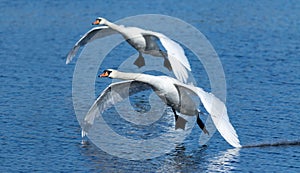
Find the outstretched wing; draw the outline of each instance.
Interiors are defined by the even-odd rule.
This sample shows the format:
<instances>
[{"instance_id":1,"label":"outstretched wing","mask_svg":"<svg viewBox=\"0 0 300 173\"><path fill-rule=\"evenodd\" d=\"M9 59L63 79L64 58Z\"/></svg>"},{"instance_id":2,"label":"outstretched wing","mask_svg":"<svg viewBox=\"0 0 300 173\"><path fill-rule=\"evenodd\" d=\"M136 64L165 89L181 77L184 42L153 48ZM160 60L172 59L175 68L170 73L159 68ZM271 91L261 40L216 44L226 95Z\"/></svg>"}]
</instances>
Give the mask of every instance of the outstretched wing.
<instances>
[{"instance_id":1,"label":"outstretched wing","mask_svg":"<svg viewBox=\"0 0 300 173\"><path fill-rule=\"evenodd\" d=\"M225 140L231 145L235 147L241 147L238 137L234 128L230 122L227 113L227 109L224 103L219 99L211 93L209 93L205 92L202 88L176 83L178 84L175 84L176 87L181 89L182 90L188 90L189 92L193 92L198 95L203 105L206 110L211 116L214 123L216 127Z\"/></svg>"},{"instance_id":2,"label":"outstretched wing","mask_svg":"<svg viewBox=\"0 0 300 173\"><path fill-rule=\"evenodd\" d=\"M109 35L115 34L118 33L114 30L109 28L110 27L104 26L98 26L100 27L95 27L90 30L86 33L78 40L74 46L70 51L67 56L66 64L70 63L73 58L76 54L79 49L79 48L96 39L105 37Z\"/></svg>"},{"instance_id":3,"label":"outstretched wing","mask_svg":"<svg viewBox=\"0 0 300 173\"><path fill-rule=\"evenodd\" d=\"M166 36L160 33L149 31L144 31L146 32L142 34L145 35L152 35L158 38L164 48L167 52L168 59L170 62L173 72L177 79L184 83L186 83L188 78L188 74L187 70L191 71L191 68L188 60L186 56L185 55L183 48L177 43Z\"/></svg>"},{"instance_id":4,"label":"outstretched wing","mask_svg":"<svg viewBox=\"0 0 300 173\"><path fill-rule=\"evenodd\" d=\"M123 82L118 82L110 84L100 95L93 104L86 115L84 119L84 121L82 125L82 136L86 135L89 129L93 124L96 117L100 116L104 111L111 107L115 104L136 93L151 89L151 86L145 83L136 81L121 81Z\"/></svg>"}]
</instances>

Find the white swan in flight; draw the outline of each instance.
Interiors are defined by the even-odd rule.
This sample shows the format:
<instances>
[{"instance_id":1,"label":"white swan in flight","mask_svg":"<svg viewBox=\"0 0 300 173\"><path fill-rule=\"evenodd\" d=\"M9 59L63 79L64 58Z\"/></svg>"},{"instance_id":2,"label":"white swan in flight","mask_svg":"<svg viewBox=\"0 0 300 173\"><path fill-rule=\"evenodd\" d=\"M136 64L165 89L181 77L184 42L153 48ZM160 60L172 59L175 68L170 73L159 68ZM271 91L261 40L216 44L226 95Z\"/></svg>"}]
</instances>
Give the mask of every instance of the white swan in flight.
<instances>
[{"instance_id":1,"label":"white swan in flight","mask_svg":"<svg viewBox=\"0 0 300 173\"><path fill-rule=\"evenodd\" d=\"M147 90L153 90L166 104L172 108L175 116L176 124L180 128L184 128L186 120L185 120L177 115L176 111L182 114L192 116L197 115L197 123L204 133L208 134L204 124L199 117L200 112L196 103L192 100L191 96L197 96L200 100L206 110L210 115L216 127L225 140L234 147L241 147L238 137L235 130L229 120L225 104L211 93L207 93L201 88L185 84L173 78L166 76L156 76L139 73L126 73L111 69L108 69L98 76L103 77L115 78L125 80L123 81L110 84L99 96L91 107L86 115L82 124L82 136L84 137L87 133L90 127L93 125L95 118L102 114L107 109L115 104L136 93ZM130 89L128 93L128 87L130 84Z\"/></svg>"},{"instance_id":2,"label":"white swan in flight","mask_svg":"<svg viewBox=\"0 0 300 173\"><path fill-rule=\"evenodd\" d=\"M139 56L134 63L136 65L139 67L145 66L145 61L142 54L149 54L158 57L164 57L164 66L170 70L172 70L178 80L186 83L188 76L187 70L191 71L190 65L182 47L180 45L163 34L135 27L126 27L122 25L118 25L114 24L103 18L99 17L92 25L103 25L101 26L93 28L83 35L70 51L67 56L66 65L70 62L76 54L80 47L85 45L90 42L96 39L105 37L114 34L121 34L131 46L135 48L139 52ZM164 48L166 52L159 47L158 40Z\"/></svg>"}]
</instances>

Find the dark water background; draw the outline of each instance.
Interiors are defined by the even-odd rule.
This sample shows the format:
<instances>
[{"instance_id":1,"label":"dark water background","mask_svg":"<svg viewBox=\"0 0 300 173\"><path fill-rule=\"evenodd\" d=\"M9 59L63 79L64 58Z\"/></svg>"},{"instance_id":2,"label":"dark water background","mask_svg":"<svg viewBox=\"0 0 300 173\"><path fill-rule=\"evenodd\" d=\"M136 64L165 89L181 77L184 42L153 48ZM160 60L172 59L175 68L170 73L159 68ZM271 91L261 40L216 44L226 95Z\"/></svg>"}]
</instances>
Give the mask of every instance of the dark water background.
<instances>
[{"instance_id":1,"label":"dark water background","mask_svg":"<svg viewBox=\"0 0 300 173\"><path fill-rule=\"evenodd\" d=\"M183 20L199 29L210 41L219 55L225 72L227 84L227 104L230 117L240 137L242 145L246 145L284 141L300 141L300 119L299 113L300 103L300 5L299 1L238 1L154 1L148 2L136 1L44 1L0 1L0 30L0 55L1 59L0 68L1 93L0 104L0 146L1 172L33 171L52 172L126 172L132 170L139 172L274 172L300 172L300 145L241 149L233 151L217 132L206 147L198 147L196 143L188 143L177 147L172 152L157 158L141 161L129 161L112 156L100 150L91 143L81 144L80 127L76 119L72 103L72 79L75 63L65 66L65 57L71 47L91 26L91 22L99 15L114 21L128 16L152 13L169 15ZM197 149L188 150L189 144Z\"/></svg>"}]
</instances>

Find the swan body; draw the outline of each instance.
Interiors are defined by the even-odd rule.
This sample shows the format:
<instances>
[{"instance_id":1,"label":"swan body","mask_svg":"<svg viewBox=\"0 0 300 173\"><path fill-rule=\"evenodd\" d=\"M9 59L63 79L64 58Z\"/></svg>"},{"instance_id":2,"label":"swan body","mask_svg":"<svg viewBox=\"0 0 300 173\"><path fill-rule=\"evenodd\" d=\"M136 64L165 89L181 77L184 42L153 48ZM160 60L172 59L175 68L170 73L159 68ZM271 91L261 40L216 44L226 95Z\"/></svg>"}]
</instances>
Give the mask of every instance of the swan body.
<instances>
[{"instance_id":1,"label":"swan body","mask_svg":"<svg viewBox=\"0 0 300 173\"><path fill-rule=\"evenodd\" d=\"M166 36L160 33L142 29L135 27L126 27L122 25L117 25L103 18L98 17L92 25L101 25L101 26L93 28L83 35L70 51L67 56L66 64L70 63L73 58L76 54L78 52L79 48L96 39L102 38L114 34L121 34L127 42L139 52L139 56L134 63L136 66L141 67L145 65L143 54L149 54L153 56L160 57L164 58L164 66L170 70L172 70L175 75L177 79L185 83L187 82L188 74L187 70L191 71L190 65L182 47L177 43ZM161 50L158 43L159 41L165 50L166 51Z\"/></svg>"},{"instance_id":2,"label":"swan body","mask_svg":"<svg viewBox=\"0 0 300 173\"><path fill-rule=\"evenodd\" d=\"M143 91L152 89L167 105L171 107L174 113L177 127L185 129L184 128L186 120L178 116L176 112L190 116L197 116L197 123L204 133L208 134L204 124L199 117L199 113L198 106L191 98L192 95L197 96L200 100L206 110L210 115L216 127L225 140L234 147L241 147L238 137L235 130L229 120L226 107L224 103L212 94L206 92L201 88L185 84L173 78L166 76L156 76L139 73L126 73L111 69L108 69L98 76L103 77L115 78L125 80L123 81L110 84L99 96L91 107L85 117L82 126L82 136L86 135L89 129L93 124L95 118L102 114L105 110L117 103L134 94ZM128 93L125 86L130 86L130 92Z\"/></svg>"}]
</instances>

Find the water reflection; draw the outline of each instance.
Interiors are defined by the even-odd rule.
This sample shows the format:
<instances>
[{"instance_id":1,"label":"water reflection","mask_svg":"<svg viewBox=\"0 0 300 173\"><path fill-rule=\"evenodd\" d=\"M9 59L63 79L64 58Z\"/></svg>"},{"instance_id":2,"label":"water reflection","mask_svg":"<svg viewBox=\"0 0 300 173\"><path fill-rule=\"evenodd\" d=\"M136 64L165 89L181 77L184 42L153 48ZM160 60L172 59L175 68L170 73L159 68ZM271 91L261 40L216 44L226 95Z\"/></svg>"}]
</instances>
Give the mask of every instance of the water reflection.
<instances>
[{"instance_id":1,"label":"water reflection","mask_svg":"<svg viewBox=\"0 0 300 173\"><path fill-rule=\"evenodd\" d=\"M111 172L125 172L129 171L134 172L138 172L145 171L145 168L147 168L146 172L206 172L204 171L213 172L230 172L238 169L235 167L239 161L239 149L228 149L228 150L219 152L215 157L212 158L210 148L206 146L199 146L198 148L191 151L187 148L189 147L185 144L178 144L171 152L166 154L162 156L151 159L139 160L130 160L124 159L108 154L100 149L89 141L84 141L81 145L81 150L82 154L89 163L86 165L88 170L92 171Z\"/></svg>"},{"instance_id":2,"label":"water reflection","mask_svg":"<svg viewBox=\"0 0 300 173\"><path fill-rule=\"evenodd\" d=\"M219 152L221 153L217 155L219 156L213 157L213 158L209 160L209 162L207 170L210 172L230 172L234 170L235 168L236 163L239 162L239 148L235 148L233 149L229 149L225 151Z\"/></svg>"},{"instance_id":3,"label":"water reflection","mask_svg":"<svg viewBox=\"0 0 300 173\"><path fill-rule=\"evenodd\" d=\"M126 171L135 172L140 172L144 171L149 172L195 172L204 171L205 167L199 168L199 165L205 163L206 147L200 147L197 151L189 152L183 145L177 145L175 149L169 153L163 156L151 159L141 160L129 160L116 157L108 154L102 151L97 147L93 144L89 142L84 142L81 146L82 155L87 157L85 159L89 160L88 169L91 171L97 170L103 172L128 172ZM144 169L147 168L147 170Z\"/></svg>"},{"instance_id":4,"label":"water reflection","mask_svg":"<svg viewBox=\"0 0 300 173\"><path fill-rule=\"evenodd\" d=\"M199 168L199 165L205 163L206 149L208 147L200 147L196 150L191 152L187 151L186 147L182 145L178 145L172 153L168 154L163 162L163 165L156 171L159 172L203 172L205 168L206 167L200 166Z\"/></svg>"},{"instance_id":5,"label":"water reflection","mask_svg":"<svg viewBox=\"0 0 300 173\"><path fill-rule=\"evenodd\" d=\"M82 141L81 146L81 155L85 157L84 158L86 161L86 163L87 164L82 166L86 166L86 170L88 170L88 172L94 171L99 172L99 171L104 172L117 172L121 170L122 170L122 163L122 159L118 158L117 158L102 151L92 143L88 141ZM127 161L125 160L123 160L123 161Z\"/></svg>"}]
</instances>

